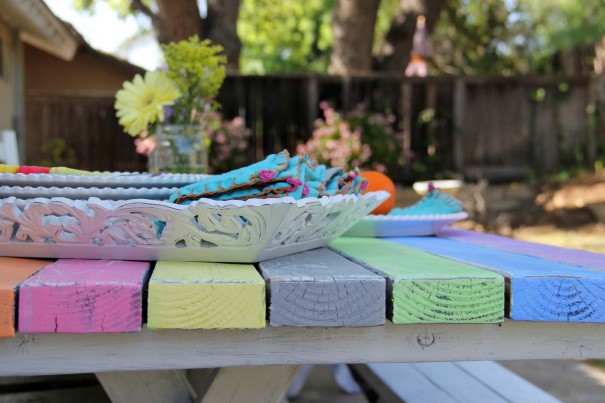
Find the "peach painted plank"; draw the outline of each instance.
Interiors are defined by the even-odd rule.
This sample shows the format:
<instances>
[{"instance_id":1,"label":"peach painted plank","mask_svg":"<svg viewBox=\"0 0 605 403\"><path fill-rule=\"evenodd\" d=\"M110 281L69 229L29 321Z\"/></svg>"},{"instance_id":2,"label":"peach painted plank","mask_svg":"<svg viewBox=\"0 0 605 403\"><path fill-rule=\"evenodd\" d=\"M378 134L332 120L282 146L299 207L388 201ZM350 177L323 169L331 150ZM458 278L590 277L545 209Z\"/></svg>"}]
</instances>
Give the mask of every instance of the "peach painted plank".
<instances>
[{"instance_id":1,"label":"peach painted plank","mask_svg":"<svg viewBox=\"0 0 605 403\"><path fill-rule=\"evenodd\" d=\"M23 333L89 333L134 332L141 330L142 321L143 287L151 265L147 262L104 260L59 259L22 283L19 294L19 315L18 330Z\"/></svg>"},{"instance_id":2,"label":"peach painted plank","mask_svg":"<svg viewBox=\"0 0 605 403\"><path fill-rule=\"evenodd\" d=\"M45 260L5 257L0 257L0 337L13 337L15 334L15 306L17 290L20 283L39 270L43 267L51 263L51 261Z\"/></svg>"}]
</instances>

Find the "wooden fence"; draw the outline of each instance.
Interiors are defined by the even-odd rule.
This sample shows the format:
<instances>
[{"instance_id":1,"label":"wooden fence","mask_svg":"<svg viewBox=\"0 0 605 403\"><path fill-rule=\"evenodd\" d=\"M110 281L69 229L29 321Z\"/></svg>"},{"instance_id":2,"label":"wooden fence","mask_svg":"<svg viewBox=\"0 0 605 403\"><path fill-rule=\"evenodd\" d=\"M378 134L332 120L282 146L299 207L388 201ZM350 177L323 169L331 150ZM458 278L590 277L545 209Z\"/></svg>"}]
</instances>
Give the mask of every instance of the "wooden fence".
<instances>
[{"instance_id":1,"label":"wooden fence","mask_svg":"<svg viewBox=\"0 0 605 403\"><path fill-rule=\"evenodd\" d=\"M593 81L589 78L495 77L438 77L409 79L397 76L336 77L332 76L304 75L300 76L229 76L218 98L225 117L243 116L253 133L247 153L249 163L286 147L293 153L298 143L306 141L312 135L314 120L321 117L320 101L327 100L345 114L363 101L369 111L393 113L396 117L395 128L405 134L399 141L406 156L405 163L393 175L402 182L454 171L469 177L508 178L521 177L531 171L545 173L562 169L572 156L594 155L594 128L587 113L587 107L594 102L592 94ZM27 159L29 163L42 158L41 145L53 138L62 137L67 148L75 151L78 166L87 169L120 170L145 170L145 159L136 154L131 138L122 132L115 119L112 98L30 93L26 98Z\"/></svg>"},{"instance_id":2,"label":"wooden fence","mask_svg":"<svg viewBox=\"0 0 605 403\"><path fill-rule=\"evenodd\" d=\"M69 165L88 170L115 171L146 171L146 158L137 154L131 137L124 133L115 116L113 97L90 97L79 95L38 93L27 93L25 110L26 116L26 163L33 164Z\"/></svg>"}]
</instances>

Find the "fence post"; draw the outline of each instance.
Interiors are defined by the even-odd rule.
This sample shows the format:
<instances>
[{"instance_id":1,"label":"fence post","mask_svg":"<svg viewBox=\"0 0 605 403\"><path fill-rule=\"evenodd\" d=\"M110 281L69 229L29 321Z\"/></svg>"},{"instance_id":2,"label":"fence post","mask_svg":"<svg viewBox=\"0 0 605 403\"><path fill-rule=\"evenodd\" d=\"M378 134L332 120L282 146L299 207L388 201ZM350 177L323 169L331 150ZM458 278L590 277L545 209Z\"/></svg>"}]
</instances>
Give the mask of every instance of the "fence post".
<instances>
[{"instance_id":1,"label":"fence post","mask_svg":"<svg viewBox=\"0 0 605 403\"><path fill-rule=\"evenodd\" d=\"M597 159L597 136L599 129L599 122L602 122L603 114L603 102L605 91L605 75L602 72L595 77L588 79L588 97L586 141L586 153L587 161L592 167Z\"/></svg>"},{"instance_id":2,"label":"fence post","mask_svg":"<svg viewBox=\"0 0 605 403\"><path fill-rule=\"evenodd\" d=\"M342 95L341 93L342 103L342 111L344 116L348 116L351 106L349 101L350 95L351 77L347 75L341 77L341 87Z\"/></svg>"},{"instance_id":3,"label":"fence post","mask_svg":"<svg viewBox=\"0 0 605 403\"><path fill-rule=\"evenodd\" d=\"M306 104L307 114L307 120L306 125L307 131L309 138L312 134L314 129L314 122L317 117L317 110L319 102L318 97L318 81L316 75L308 75L306 79L307 105Z\"/></svg>"},{"instance_id":4,"label":"fence post","mask_svg":"<svg viewBox=\"0 0 605 403\"><path fill-rule=\"evenodd\" d=\"M465 174L464 135L466 100L466 82L464 78L456 78L454 82L453 107L453 142L454 164L455 168L458 173Z\"/></svg>"},{"instance_id":5,"label":"fence post","mask_svg":"<svg viewBox=\"0 0 605 403\"><path fill-rule=\"evenodd\" d=\"M401 103L402 129L404 133L402 143L402 149L404 160L403 175L405 179L412 179L411 164L410 158L412 154L411 140L412 132L412 85L408 80L404 80L400 86L401 96L400 95Z\"/></svg>"}]
</instances>

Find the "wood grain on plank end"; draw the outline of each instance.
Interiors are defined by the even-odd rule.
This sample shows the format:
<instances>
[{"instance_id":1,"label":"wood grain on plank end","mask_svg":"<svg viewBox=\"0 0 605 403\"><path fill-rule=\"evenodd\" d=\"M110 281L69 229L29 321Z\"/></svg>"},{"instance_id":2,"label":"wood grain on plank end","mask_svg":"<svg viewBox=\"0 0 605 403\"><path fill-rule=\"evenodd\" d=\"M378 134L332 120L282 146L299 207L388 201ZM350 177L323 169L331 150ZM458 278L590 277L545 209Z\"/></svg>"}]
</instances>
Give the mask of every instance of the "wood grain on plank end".
<instances>
[{"instance_id":1,"label":"wood grain on plank end","mask_svg":"<svg viewBox=\"0 0 605 403\"><path fill-rule=\"evenodd\" d=\"M392 321L396 324L427 323L498 323L503 321L504 317L503 301L504 291L504 282L495 280L473 279L451 279L445 281L421 280L400 281L393 286L393 306Z\"/></svg>"},{"instance_id":2,"label":"wood grain on plank end","mask_svg":"<svg viewBox=\"0 0 605 403\"><path fill-rule=\"evenodd\" d=\"M547 259L548 254L543 249L542 256L528 255L524 249L514 253L511 243L488 237L491 246L486 246L472 242L466 242L469 237L454 239L435 237L428 239L412 238L397 238L396 242L450 259L485 268L504 275L510 287L507 292L509 300L509 317L514 320L581 322L605 322L605 271L596 267L589 267ZM563 260L562 256L567 256L573 263L572 254L562 255L555 254L556 250L549 250L553 259ZM503 250L495 246L505 245L507 249ZM595 256L589 255L590 260ZM525 249L528 245L522 244Z\"/></svg>"},{"instance_id":3,"label":"wood grain on plank end","mask_svg":"<svg viewBox=\"0 0 605 403\"><path fill-rule=\"evenodd\" d=\"M148 327L155 329L233 329L262 328L266 326L265 283L252 264L225 264L219 263L159 261L150 280L148 302Z\"/></svg>"},{"instance_id":4,"label":"wood grain on plank end","mask_svg":"<svg viewBox=\"0 0 605 403\"><path fill-rule=\"evenodd\" d=\"M35 273L43 267L51 263L51 261L44 260L4 257L0 257L0 338L5 337L14 337L15 333L15 303L17 296L17 292L19 284Z\"/></svg>"},{"instance_id":5,"label":"wood grain on plank end","mask_svg":"<svg viewBox=\"0 0 605 403\"><path fill-rule=\"evenodd\" d=\"M350 261L327 249L319 249L273 259L259 263L260 269L270 288L270 325L276 326L361 327L383 325L385 321L386 282L384 278Z\"/></svg>"},{"instance_id":6,"label":"wood grain on plank end","mask_svg":"<svg viewBox=\"0 0 605 403\"><path fill-rule=\"evenodd\" d=\"M505 278L499 274L470 265L439 257L396 243L380 239L366 238L341 238L330 244L334 249L372 269L384 274L389 279L388 296L389 308L388 317L395 324L420 323L497 323L503 321L505 304Z\"/></svg>"},{"instance_id":7,"label":"wood grain on plank end","mask_svg":"<svg viewBox=\"0 0 605 403\"><path fill-rule=\"evenodd\" d=\"M19 331L25 333L99 333L136 332L142 328L143 284L150 266L148 262L97 260L61 259L47 266L21 284L19 296Z\"/></svg>"},{"instance_id":8,"label":"wood grain on plank end","mask_svg":"<svg viewBox=\"0 0 605 403\"><path fill-rule=\"evenodd\" d=\"M514 291L511 301L511 319L529 321L553 321L605 323L605 279L594 279L563 277L542 278L530 277L512 278L512 287Z\"/></svg>"}]
</instances>

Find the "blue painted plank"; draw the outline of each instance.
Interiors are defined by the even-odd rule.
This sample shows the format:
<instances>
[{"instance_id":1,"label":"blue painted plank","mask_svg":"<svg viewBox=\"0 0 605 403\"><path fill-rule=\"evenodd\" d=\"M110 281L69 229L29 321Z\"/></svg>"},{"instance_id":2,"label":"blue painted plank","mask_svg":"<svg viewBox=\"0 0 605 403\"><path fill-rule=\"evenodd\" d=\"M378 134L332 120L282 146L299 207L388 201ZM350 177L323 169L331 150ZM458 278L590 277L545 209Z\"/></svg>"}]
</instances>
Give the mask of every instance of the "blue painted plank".
<instances>
[{"instance_id":1,"label":"blue painted plank","mask_svg":"<svg viewBox=\"0 0 605 403\"><path fill-rule=\"evenodd\" d=\"M478 266L501 273L507 278L509 286L507 293L509 300L508 316L513 320L542 321L605 322L605 272L601 270L561 263L523 254L499 250L494 248L437 237L407 237L405 238L389 238L388 240L444 257Z\"/></svg>"}]
</instances>

